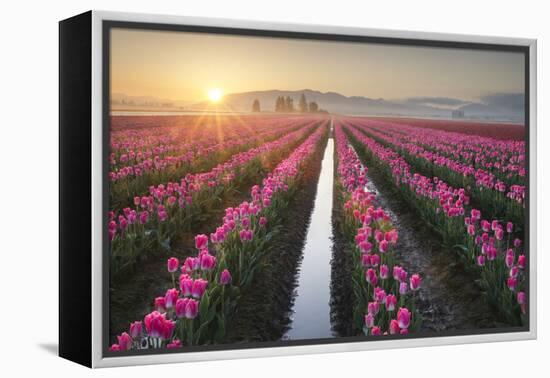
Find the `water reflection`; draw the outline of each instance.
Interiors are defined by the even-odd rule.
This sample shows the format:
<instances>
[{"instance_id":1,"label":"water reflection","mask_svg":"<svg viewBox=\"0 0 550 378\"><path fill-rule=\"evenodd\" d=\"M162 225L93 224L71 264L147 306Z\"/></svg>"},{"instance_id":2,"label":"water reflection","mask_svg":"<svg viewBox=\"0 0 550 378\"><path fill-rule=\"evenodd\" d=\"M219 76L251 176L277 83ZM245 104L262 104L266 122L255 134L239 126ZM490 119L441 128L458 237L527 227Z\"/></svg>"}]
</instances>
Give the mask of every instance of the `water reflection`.
<instances>
[{"instance_id":1,"label":"water reflection","mask_svg":"<svg viewBox=\"0 0 550 378\"><path fill-rule=\"evenodd\" d=\"M334 171L334 141L330 137L324 154L314 207L307 235L298 281L291 326L284 338L297 340L302 339L322 338L333 337L331 329L329 299L330 301L330 292L332 241L332 226L331 222L332 214L333 185Z\"/></svg>"}]
</instances>

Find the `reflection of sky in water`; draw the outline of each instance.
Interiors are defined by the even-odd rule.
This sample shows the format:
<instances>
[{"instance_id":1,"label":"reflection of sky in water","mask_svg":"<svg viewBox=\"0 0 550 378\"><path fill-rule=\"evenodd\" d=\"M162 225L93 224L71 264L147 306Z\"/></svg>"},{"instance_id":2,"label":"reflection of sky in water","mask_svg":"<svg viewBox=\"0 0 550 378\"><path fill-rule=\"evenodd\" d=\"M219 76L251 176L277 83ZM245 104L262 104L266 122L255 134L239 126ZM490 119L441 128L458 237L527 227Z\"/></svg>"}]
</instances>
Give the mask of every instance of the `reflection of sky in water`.
<instances>
[{"instance_id":1,"label":"reflection of sky in water","mask_svg":"<svg viewBox=\"0 0 550 378\"><path fill-rule=\"evenodd\" d=\"M334 142L331 137L328 142L323 158L322 165L313 212L307 235L298 281L297 293L294 305L291 328L284 338L297 339L320 338L332 337L329 306L330 292L332 242L331 238L332 234L332 210L334 166L333 156L334 150Z\"/></svg>"}]
</instances>

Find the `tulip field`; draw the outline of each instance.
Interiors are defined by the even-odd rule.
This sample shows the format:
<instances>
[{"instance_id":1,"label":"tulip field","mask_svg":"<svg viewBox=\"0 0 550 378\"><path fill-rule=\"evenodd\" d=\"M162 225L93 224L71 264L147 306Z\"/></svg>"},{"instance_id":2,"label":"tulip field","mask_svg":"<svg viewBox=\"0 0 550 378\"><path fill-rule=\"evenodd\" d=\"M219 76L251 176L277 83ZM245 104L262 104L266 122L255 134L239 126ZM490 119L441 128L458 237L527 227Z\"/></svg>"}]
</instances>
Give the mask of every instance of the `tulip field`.
<instances>
[{"instance_id":1,"label":"tulip field","mask_svg":"<svg viewBox=\"0 0 550 378\"><path fill-rule=\"evenodd\" d=\"M422 321L431 298L430 291L424 288L427 272L433 270L430 259L414 268L400 238L400 231L414 235L421 245L428 236L439 247L437 252L456 262L456 268L486 305L496 326L520 326L526 322L526 255L524 249L526 190L525 141L510 136L518 130L507 126L505 135L492 137L482 124L464 127L436 126L429 122L378 118L287 115L112 116L109 164L109 207L108 220L111 308L110 351L173 349L183 351L194 346L283 340L287 328L292 327L292 305L300 269L304 240L312 210L323 156L329 137L334 139L334 200L329 205L338 216L323 221L331 223L336 241L332 247L332 275L323 280L340 300L326 299L344 328L333 327L333 337L401 337L426 331ZM390 197L407 208L429 233L415 236L415 229L403 230L383 197ZM121 305L116 299L133 290L132 303ZM381 184L379 192L367 189L372 179Z\"/></svg>"}]
</instances>

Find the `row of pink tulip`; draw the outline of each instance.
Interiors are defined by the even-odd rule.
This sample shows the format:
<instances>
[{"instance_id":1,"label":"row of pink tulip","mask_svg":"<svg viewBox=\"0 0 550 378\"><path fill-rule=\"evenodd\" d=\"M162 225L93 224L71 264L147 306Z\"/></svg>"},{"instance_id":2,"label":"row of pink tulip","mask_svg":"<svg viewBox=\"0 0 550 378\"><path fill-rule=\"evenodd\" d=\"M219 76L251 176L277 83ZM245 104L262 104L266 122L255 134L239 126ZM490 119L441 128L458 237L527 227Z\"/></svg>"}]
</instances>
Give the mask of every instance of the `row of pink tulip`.
<instances>
[{"instance_id":1,"label":"row of pink tulip","mask_svg":"<svg viewBox=\"0 0 550 378\"><path fill-rule=\"evenodd\" d=\"M175 150L176 154L170 153L162 154L162 152L169 152L169 150L161 150L157 146L153 150L160 150L159 154L149 152L145 154L138 152L137 154L132 151L127 154L122 154L119 161L124 164L118 164L109 174L110 182L115 182L125 179L129 179L152 172L157 172L169 169L175 169L183 165L191 167L196 160L203 158L210 158L214 154L243 147L252 144L256 145L261 142L269 141L279 137L302 125L297 122L289 124L281 124L277 127L271 127L267 130L260 132L256 131L253 135L245 135L246 130L243 130L243 135L239 135L223 141L219 143L211 143L212 139L198 140L187 144ZM111 156L111 165L114 161L114 153Z\"/></svg>"},{"instance_id":2,"label":"row of pink tulip","mask_svg":"<svg viewBox=\"0 0 550 378\"><path fill-rule=\"evenodd\" d=\"M421 279L419 274L412 274L409 278L407 271L397 263L393 250L398 239L398 231L393 226L390 218L382 208L376 206L376 195L366 190L367 178L367 168L361 162L354 149L350 146L341 126L338 122L335 128L336 149L338 166L337 171L344 201L346 236L354 246L354 266L353 279L356 302L354 313L356 328L362 329L368 335L393 334L406 334L418 326L417 315L414 310L414 298L412 294L420 288Z\"/></svg>"},{"instance_id":3,"label":"row of pink tulip","mask_svg":"<svg viewBox=\"0 0 550 378\"><path fill-rule=\"evenodd\" d=\"M463 163L495 174L505 180L522 184L526 174L525 163L525 141L499 140L491 138L446 131L417 127L399 123L376 120L366 120L361 124L370 127L394 137L399 137L408 142L417 144L437 153Z\"/></svg>"},{"instance_id":4,"label":"row of pink tulip","mask_svg":"<svg viewBox=\"0 0 550 378\"><path fill-rule=\"evenodd\" d=\"M433 165L445 168L457 174L461 177L470 178L474 181L476 186L497 192L518 203L523 204L525 195L525 187L521 185L512 185L508 186L494 174L490 171L479 167L480 166L491 164L494 166L494 163L473 162L463 162L457 159L440 154L437 150L444 144L439 142L435 142L426 137L424 133L420 133L421 128L414 128L414 130L408 130L408 134L404 135L398 132L394 132L384 129L384 132L380 131L372 126L369 121L360 126L370 134L395 148L406 152L414 157L422 159ZM510 164L506 166L501 165L504 169L509 170L514 169L516 172L522 164ZM524 182L524 179L514 175L517 182ZM429 145L431 149L424 148L423 145ZM447 140L452 139L451 135L447 135ZM414 132L420 134L415 136ZM508 174L512 177L512 173Z\"/></svg>"},{"instance_id":5,"label":"row of pink tulip","mask_svg":"<svg viewBox=\"0 0 550 378\"><path fill-rule=\"evenodd\" d=\"M143 322L139 321L130 324L129 331L117 336L117 342L111 346L110 351L126 351L132 349L155 348L181 348L184 344L192 345L215 341L225 336L226 322L233 312L226 309L236 305L238 296L227 296L226 286L248 286L251 282L251 274L255 269L251 264L260 264L259 255L267 251L261 246L266 234L272 208L277 204L279 193L284 193L293 185L302 167L314 153L326 132L326 123L314 132L264 179L261 186L257 185L253 186L251 192L251 200L243 202L237 207L226 209L222 224L210 236L199 234L195 236L195 246L198 252L196 257L187 257L181 266L178 258L170 258L167 263L168 272L172 275L174 287L167 290L165 295L154 300L154 310L145 316ZM179 269L180 273L177 286L175 276Z\"/></svg>"},{"instance_id":6,"label":"row of pink tulip","mask_svg":"<svg viewBox=\"0 0 550 378\"><path fill-rule=\"evenodd\" d=\"M223 192L233 184L238 172L240 180L248 175L246 168L248 163L262 156L267 157L271 154L285 151L293 146L312 132L315 126L305 126L279 139L234 155L227 161L217 166L209 172L186 175L179 183L170 182L165 185L151 186L149 196L134 197L134 208L124 208L120 214L110 213L109 232L111 243L112 270L116 271L133 264L141 254L141 251L149 250L154 243L161 245L190 224L191 219L195 213L200 214L208 204L216 202Z\"/></svg>"},{"instance_id":7,"label":"row of pink tulip","mask_svg":"<svg viewBox=\"0 0 550 378\"><path fill-rule=\"evenodd\" d=\"M400 188L410 201L418 210L426 221L440 230L448 245L462 245L467 260L471 266L479 265L483 267L481 270L484 289L493 300L494 304L500 307L504 315L513 322L521 322L521 318L516 309L526 301L524 293L514 300L509 299L511 293L502 292L501 288L507 284L509 278L499 267L505 264L506 255L511 255L508 246L514 226L511 222L507 222L508 244L504 245L501 241L504 237L504 230L499 221L495 220L490 223L482 219L480 210L468 207L469 199L463 188L453 188L437 178L429 178L413 172L407 162L397 153L393 150L385 147L352 126L346 128L353 136L371 155L375 161L387 167L396 186ZM478 239L475 235L480 230L486 230L488 224L494 225L494 236L489 235L487 231L483 231ZM523 284L523 280L516 277L510 281L515 289ZM514 243L516 249L521 246L521 239L516 239ZM490 264L480 264L490 260ZM485 254L489 251L490 259ZM525 256L520 259L525 263ZM501 296L509 296L502 300ZM514 254L519 254L519 248ZM477 220L480 225L476 228Z\"/></svg>"}]
</instances>

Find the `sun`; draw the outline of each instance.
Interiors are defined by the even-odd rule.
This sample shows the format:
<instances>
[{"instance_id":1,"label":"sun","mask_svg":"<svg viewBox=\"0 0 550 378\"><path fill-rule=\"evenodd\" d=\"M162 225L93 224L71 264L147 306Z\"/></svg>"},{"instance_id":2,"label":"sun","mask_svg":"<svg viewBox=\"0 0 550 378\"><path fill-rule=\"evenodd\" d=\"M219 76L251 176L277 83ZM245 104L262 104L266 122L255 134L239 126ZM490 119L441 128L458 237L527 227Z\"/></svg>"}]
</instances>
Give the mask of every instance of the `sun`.
<instances>
[{"instance_id":1,"label":"sun","mask_svg":"<svg viewBox=\"0 0 550 378\"><path fill-rule=\"evenodd\" d=\"M208 97L210 101L214 102L218 102L222 99L223 95L221 89L217 88L212 88L208 90Z\"/></svg>"}]
</instances>

